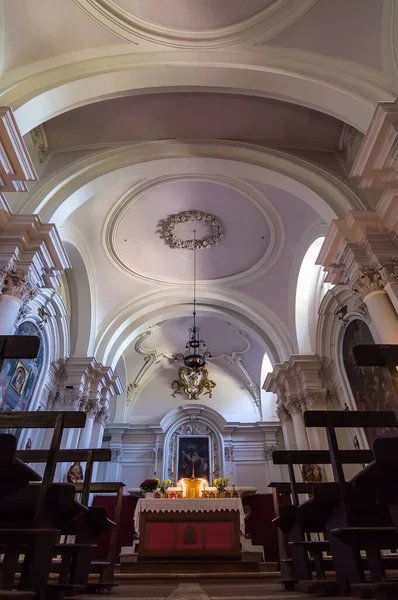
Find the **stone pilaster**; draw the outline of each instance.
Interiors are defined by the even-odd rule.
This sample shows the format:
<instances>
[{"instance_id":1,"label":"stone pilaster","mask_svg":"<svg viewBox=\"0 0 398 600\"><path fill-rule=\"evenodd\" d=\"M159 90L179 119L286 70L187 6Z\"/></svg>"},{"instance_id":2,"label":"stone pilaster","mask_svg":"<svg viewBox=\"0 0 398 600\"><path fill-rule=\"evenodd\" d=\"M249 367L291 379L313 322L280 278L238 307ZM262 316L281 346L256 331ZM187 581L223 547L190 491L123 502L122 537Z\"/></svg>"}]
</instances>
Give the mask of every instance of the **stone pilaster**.
<instances>
[{"instance_id":1,"label":"stone pilaster","mask_svg":"<svg viewBox=\"0 0 398 600\"><path fill-rule=\"evenodd\" d=\"M381 220L376 212L371 211L357 212L352 211L348 213L345 219L333 221L329 229L319 255L317 262L323 265L327 274L326 281L338 285L344 285L348 287L360 306L365 304L370 318L378 335L378 342L388 344L398 343L398 316L394 307L395 287L398 274L398 244L391 231Z\"/></svg>"},{"instance_id":2,"label":"stone pilaster","mask_svg":"<svg viewBox=\"0 0 398 600\"><path fill-rule=\"evenodd\" d=\"M60 283L59 277L66 268L70 267L70 263L55 225L43 224L37 215L13 215L4 198L0 198L0 334L11 334L21 308L38 294L42 288L56 288Z\"/></svg>"},{"instance_id":3,"label":"stone pilaster","mask_svg":"<svg viewBox=\"0 0 398 600\"><path fill-rule=\"evenodd\" d=\"M305 429L303 415L306 410L332 408L335 403L332 384L328 377L328 370L317 356L293 355L289 360L282 364L276 365L272 373L268 374L264 386L265 390L275 393L278 397L278 403L277 413L282 425L286 447L290 448L305 449L312 447L320 448L320 442ZM292 424L294 432L294 443L292 443L291 434Z\"/></svg>"}]
</instances>

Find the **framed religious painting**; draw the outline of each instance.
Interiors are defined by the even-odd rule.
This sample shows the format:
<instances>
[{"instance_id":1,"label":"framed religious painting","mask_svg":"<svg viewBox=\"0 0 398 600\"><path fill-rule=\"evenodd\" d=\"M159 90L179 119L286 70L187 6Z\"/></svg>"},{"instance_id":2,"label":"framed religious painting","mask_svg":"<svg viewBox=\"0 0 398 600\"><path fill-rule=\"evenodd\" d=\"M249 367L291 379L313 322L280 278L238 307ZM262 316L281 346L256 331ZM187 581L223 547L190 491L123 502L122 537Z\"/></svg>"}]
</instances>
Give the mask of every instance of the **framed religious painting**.
<instances>
[{"instance_id":1,"label":"framed religious painting","mask_svg":"<svg viewBox=\"0 0 398 600\"><path fill-rule=\"evenodd\" d=\"M29 371L24 364L19 360L17 363L9 384L19 395L22 395L23 393L29 377Z\"/></svg>"},{"instance_id":2,"label":"framed religious painting","mask_svg":"<svg viewBox=\"0 0 398 600\"><path fill-rule=\"evenodd\" d=\"M194 473L196 478L203 478L210 482L211 444L210 436L178 436L177 451L177 470L178 480L191 477L193 470L192 466L194 465Z\"/></svg>"}]
</instances>

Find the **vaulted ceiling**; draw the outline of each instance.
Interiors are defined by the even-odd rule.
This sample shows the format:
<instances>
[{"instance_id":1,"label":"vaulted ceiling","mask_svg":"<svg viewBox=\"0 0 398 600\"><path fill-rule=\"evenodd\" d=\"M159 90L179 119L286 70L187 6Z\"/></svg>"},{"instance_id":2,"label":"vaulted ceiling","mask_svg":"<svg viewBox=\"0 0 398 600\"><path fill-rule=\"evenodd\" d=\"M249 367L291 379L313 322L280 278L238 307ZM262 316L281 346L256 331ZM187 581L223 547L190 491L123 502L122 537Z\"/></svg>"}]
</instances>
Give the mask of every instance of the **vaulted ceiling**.
<instances>
[{"instance_id":1,"label":"vaulted ceiling","mask_svg":"<svg viewBox=\"0 0 398 600\"><path fill-rule=\"evenodd\" d=\"M4 9L5 47L1 90L2 102L11 104L40 174L39 184L9 200L15 211L38 212L44 220L55 220L71 253L74 270L69 276L74 339L72 347L118 367L125 384L137 383L130 419L134 420L134 405L143 419L150 394L170 394L169 379L177 370L170 356L185 345L192 309L192 251L169 246L163 235L168 217L193 209L218 217L225 233L216 246L197 251L198 317L203 336L215 357L211 366L221 381L230 378L229 395L247 395L246 420L275 419L275 413L256 403L262 383L264 354L273 364L298 351L295 317L295 288L301 262L310 244L324 233L331 220L351 210L372 207L378 198L364 193L348 176L351 163L378 99L392 99L397 92L394 43L388 33L397 21L389 0L102 0L0 0ZM200 238L209 235L208 224L180 223L176 232L183 240L191 237L194 226ZM160 388L151 388L153 380L162 382ZM220 391L216 402L224 402Z\"/></svg>"}]
</instances>

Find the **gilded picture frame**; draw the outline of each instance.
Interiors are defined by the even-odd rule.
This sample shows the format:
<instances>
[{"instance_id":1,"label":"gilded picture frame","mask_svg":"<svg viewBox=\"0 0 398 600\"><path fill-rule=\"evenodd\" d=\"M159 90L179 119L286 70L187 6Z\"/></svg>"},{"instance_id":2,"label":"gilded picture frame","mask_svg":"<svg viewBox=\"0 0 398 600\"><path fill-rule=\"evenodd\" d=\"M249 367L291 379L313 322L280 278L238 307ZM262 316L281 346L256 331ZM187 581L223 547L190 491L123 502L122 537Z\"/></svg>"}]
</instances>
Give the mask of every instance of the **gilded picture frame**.
<instances>
[{"instance_id":1,"label":"gilded picture frame","mask_svg":"<svg viewBox=\"0 0 398 600\"><path fill-rule=\"evenodd\" d=\"M12 389L20 395L22 395L25 389L29 376L30 372L26 366L19 360L16 365L12 376L9 384Z\"/></svg>"}]
</instances>

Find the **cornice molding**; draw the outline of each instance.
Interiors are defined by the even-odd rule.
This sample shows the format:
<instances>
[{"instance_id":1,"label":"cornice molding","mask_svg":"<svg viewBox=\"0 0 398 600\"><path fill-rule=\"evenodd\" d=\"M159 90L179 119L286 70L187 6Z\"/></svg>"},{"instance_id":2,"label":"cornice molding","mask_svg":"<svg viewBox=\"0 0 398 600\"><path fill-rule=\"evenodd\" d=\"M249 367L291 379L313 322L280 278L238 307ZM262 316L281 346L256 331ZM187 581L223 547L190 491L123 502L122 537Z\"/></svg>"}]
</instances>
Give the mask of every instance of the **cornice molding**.
<instances>
[{"instance_id":1,"label":"cornice molding","mask_svg":"<svg viewBox=\"0 0 398 600\"><path fill-rule=\"evenodd\" d=\"M38 177L13 113L11 108L2 106L0 109L0 192L28 192L27 182L38 181Z\"/></svg>"},{"instance_id":2,"label":"cornice molding","mask_svg":"<svg viewBox=\"0 0 398 600\"><path fill-rule=\"evenodd\" d=\"M140 44L141 40L175 48L217 48L239 43L252 38L258 43L262 43L276 35L291 25L313 6L317 0L275 0L272 4L253 16L233 25L209 30L198 31L177 29L150 22L135 16L129 11L112 0L74 0L77 4L99 24L123 39L136 45Z\"/></svg>"},{"instance_id":3,"label":"cornice molding","mask_svg":"<svg viewBox=\"0 0 398 600\"><path fill-rule=\"evenodd\" d=\"M253 265L244 271L230 276L209 280L201 280L200 283L204 285L216 285L222 282L234 285L242 285L259 278L272 269L277 262L283 250L286 238L284 225L282 219L272 203L260 190L242 180L238 180L220 175L192 174L187 173L183 175L168 175L156 177L144 182L140 182L124 194L112 207L105 218L101 235L102 246L110 262L122 273L152 282L173 285L187 285L186 281L162 277L156 277L138 269L126 261L119 247L117 238L118 228L123 219L126 212L132 205L152 190L169 183L181 181L204 181L228 187L247 198L259 210L266 220L269 228L270 236L270 242L262 257Z\"/></svg>"}]
</instances>

